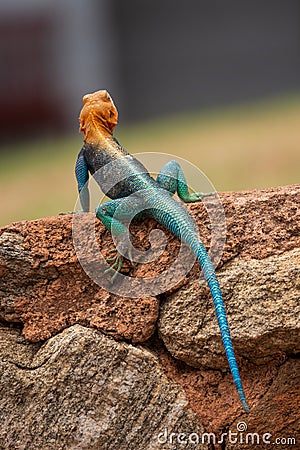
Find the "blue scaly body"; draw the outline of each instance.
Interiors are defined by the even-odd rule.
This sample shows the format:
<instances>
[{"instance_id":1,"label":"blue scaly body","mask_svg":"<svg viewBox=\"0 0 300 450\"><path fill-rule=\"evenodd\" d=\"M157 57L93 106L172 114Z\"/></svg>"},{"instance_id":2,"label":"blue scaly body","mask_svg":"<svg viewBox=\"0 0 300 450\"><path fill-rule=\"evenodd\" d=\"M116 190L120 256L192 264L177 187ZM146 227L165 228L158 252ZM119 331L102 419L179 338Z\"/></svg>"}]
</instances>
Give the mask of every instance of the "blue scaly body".
<instances>
[{"instance_id":1,"label":"blue scaly body","mask_svg":"<svg viewBox=\"0 0 300 450\"><path fill-rule=\"evenodd\" d=\"M127 230L122 221L132 217L136 213L153 218L168 229L183 242L189 245L198 259L211 292L224 347L232 375L242 404L245 411L249 411L245 397L236 361L225 311L222 295L213 265L204 247L199 239L197 227L186 210L172 197L176 192L184 202L190 202L197 201L209 194L195 193L190 194L184 175L177 161L171 161L163 167L156 179L152 178L145 167L135 158L124 150L112 134L114 128L117 123L117 111L107 91L98 91L83 98L84 104L80 116L81 131L85 133L85 142L78 156L76 167L76 175L81 203L84 211L89 211L89 195L87 185L89 174L93 175L103 191L112 200L99 205L96 210L96 216L106 227L117 235L122 236ZM116 269L114 277L122 267L122 256L118 253L110 270Z\"/></svg>"}]
</instances>

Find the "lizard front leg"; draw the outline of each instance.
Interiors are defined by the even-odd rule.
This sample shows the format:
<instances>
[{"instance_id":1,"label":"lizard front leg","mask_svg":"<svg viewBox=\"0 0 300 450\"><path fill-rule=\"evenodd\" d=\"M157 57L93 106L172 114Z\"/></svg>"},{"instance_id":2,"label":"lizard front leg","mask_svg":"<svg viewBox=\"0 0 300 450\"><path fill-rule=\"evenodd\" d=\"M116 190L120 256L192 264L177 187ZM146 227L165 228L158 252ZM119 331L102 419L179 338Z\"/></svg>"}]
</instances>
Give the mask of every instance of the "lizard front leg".
<instances>
[{"instance_id":1,"label":"lizard front leg","mask_svg":"<svg viewBox=\"0 0 300 450\"><path fill-rule=\"evenodd\" d=\"M61 215L70 214L74 213L89 212L90 206L90 199L88 183L89 177L89 173L87 163L85 158L82 149L81 150L76 161L75 172L80 202L82 209L74 211L62 212L58 213Z\"/></svg>"},{"instance_id":2,"label":"lizard front leg","mask_svg":"<svg viewBox=\"0 0 300 450\"><path fill-rule=\"evenodd\" d=\"M76 178L78 186L78 190L81 204L83 212L88 212L89 210L90 202L88 185L89 175L87 163L81 151L78 156L76 163L75 170Z\"/></svg>"},{"instance_id":3,"label":"lizard front leg","mask_svg":"<svg viewBox=\"0 0 300 450\"><path fill-rule=\"evenodd\" d=\"M174 194L177 193L181 200L185 202L192 202L201 200L205 197L215 195L215 192L205 193L201 192L193 193L189 193L188 187L185 176L178 162L174 160L169 162L162 168L157 177L157 183L163 188Z\"/></svg>"}]
</instances>

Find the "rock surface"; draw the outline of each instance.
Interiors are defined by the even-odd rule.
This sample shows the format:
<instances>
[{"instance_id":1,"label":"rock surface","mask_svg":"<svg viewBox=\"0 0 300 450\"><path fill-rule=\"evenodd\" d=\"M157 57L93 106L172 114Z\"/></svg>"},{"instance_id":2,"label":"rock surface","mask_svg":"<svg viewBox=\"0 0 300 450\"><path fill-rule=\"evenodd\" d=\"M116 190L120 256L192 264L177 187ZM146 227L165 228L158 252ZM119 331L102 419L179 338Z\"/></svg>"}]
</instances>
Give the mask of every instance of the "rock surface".
<instances>
[{"instance_id":1,"label":"rock surface","mask_svg":"<svg viewBox=\"0 0 300 450\"><path fill-rule=\"evenodd\" d=\"M240 441L243 434L242 442L246 443L247 433L249 433L248 442L251 446L252 442L260 445L256 447L267 449L273 446L283 449L299 448L300 437L299 428L300 422L299 418L300 402L299 393L300 361L291 359L279 367L277 375L270 387L253 412L249 417L244 417L242 421L238 418L235 422L231 424L230 429L235 432L241 429L241 421L244 433L239 434ZM226 449L246 448L244 446L238 447L235 441L229 441L229 435L226 439Z\"/></svg>"},{"instance_id":2,"label":"rock surface","mask_svg":"<svg viewBox=\"0 0 300 450\"><path fill-rule=\"evenodd\" d=\"M18 322L24 325L23 333L28 340L37 341L46 339L68 326L76 323L97 328L106 333L120 339L130 340L134 342L145 342L153 334L158 316L159 302L155 296L147 296L147 292L139 298L129 298L111 294L89 279L77 259L72 240L72 216L66 215L37 220L30 222L19 222L0 229L0 319L10 322ZM224 210L214 203L214 199L206 198L206 206L213 211L215 223L221 222L225 211L227 228L226 241L221 261L221 266L237 257L242 258L262 259L300 247L300 186L296 185L260 191L250 191L238 193L224 193L220 195ZM135 277L149 277L154 284L156 277L172 264L179 247L178 241L167 232L168 243L165 251L159 259L146 264L134 265L124 264L125 274ZM209 217L202 203L195 203L188 206L198 224L201 237L205 245L209 246L210 234ZM132 226L132 233L139 248L149 247L148 235L156 226L155 221L145 221ZM109 251L114 245L108 232L97 220L95 225L98 242L105 258L109 256ZM171 281L179 287L199 277L199 265L195 264L189 275L179 277L182 267L175 268ZM84 230L91 225L91 215L87 214L81 225L86 255L91 255L95 249L88 239L90 230L84 234ZM210 301L208 289L202 289L201 296ZM216 239L216 248L220 239L222 247L224 237L221 232ZM97 265L97 272L102 273L104 269ZM216 339L219 334L216 328ZM168 291L168 286L163 290Z\"/></svg>"},{"instance_id":3,"label":"rock surface","mask_svg":"<svg viewBox=\"0 0 300 450\"><path fill-rule=\"evenodd\" d=\"M65 330L42 346L30 345L20 338L18 332L0 329L1 374L0 449L20 450L45 449L88 449L133 450L137 449L154 450L158 448L171 449L178 448L165 438L165 429L170 434L178 430L201 435L204 429L199 425L196 415L189 410L183 389L166 377L158 363L157 358L148 350L117 342L93 330L76 325ZM208 449L207 445L199 445L199 449ZM184 448L195 449L194 445L190 444Z\"/></svg>"},{"instance_id":4,"label":"rock surface","mask_svg":"<svg viewBox=\"0 0 300 450\"><path fill-rule=\"evenodd\" d=\"M275 256L270 256L262 260L252 259L236 259L218 272L218 276L226 307L231 334L237 354L256 364L267 363L279 355L288 354L292 355L300 352L300 247ZM161 337L170 353L175 357L194 367L207 367L223 369L227 367L227 363L217 325L213 303L210 298L207 298L205 281L193 280L177 292L170 295L162 305L160 315L158 329Z\"/></svg>"},{"instance_id":5,"label":"rock surface","mask_svg":"<svg viewBox=\"0 0 300 450\"><path fill-rule=\"evenodd\" d=\"M206 246L213 242L212 257L224 244L224 232L218 225L226 215L226 242L217 273L220 281L242 378L250 408L250 415L243 414L225 359L209 291L204 281L199 278L200 270L197 262L188 273L181 276L183 263L176 266L161 296L149 295L141 290L139 299L114 294L89 279L77 259L72 240L72 216L68 215L12 224L0 230L0 320L4 321L0 332L2 360L0 386L0 449L64 448L113 449L154 449L207 448L209 436L205 434L201 445L202 432L214 433L214 448L247 448L244 443L231 443L228 432L236 432L241 422L246 423L247 431L260 434L271 433L273 438L300 439L296 434L300 427L299 387L300 221L300 185L266 190L237 193L224 193L220 195L224 211L208 197L204 204L214 213L214 226L210 227L210 219L203 204L192 204L188 206L199 226L201 238ZM124 264L123 273L129 277L146 277L153 281L176 260L179 249L178 241L167 232L167 247L159 258L144 264ZM135 246L141 250L149 247L149 232L158 227L153 220L131 225ZM84 250L87 258L93 256L95 247L88 238L93 217L87 213L82 220ZM97 244L106 258L113 244L108 232L96 221ZM227 433L222 444L217 445L223 431ZM260 441L259 448L270 448L270 444ZM291 444L282 442L280 448L291 448ZM156 443L161 429L161 436L162 443ZM99 274L105 269L99 265ZM188 437L187 445L181 443Z\"/></svg>"},{"instance_id":6,"label":"rock surface","mask_svg":"<svg viewBox=\"0 0 300 450\"><path fill-rule=\"evenodd\" d=\"M115 337L138 342L145 341L153 334L158 316L158 300L153 297L145 297L130 300L130 308L128 298L111 294L88 278L77 259L72 240L72 217L68 215L42 219L30 222L22 222L0 229L0 319L10 322L18 322L24 325L23 333L27 339L35 342L47 339L70 325L77 323L97 328ZM108 246L114 246L103 227L98 222L96 225L100 238L108 237Z\"/></svg>"}]
</instances>

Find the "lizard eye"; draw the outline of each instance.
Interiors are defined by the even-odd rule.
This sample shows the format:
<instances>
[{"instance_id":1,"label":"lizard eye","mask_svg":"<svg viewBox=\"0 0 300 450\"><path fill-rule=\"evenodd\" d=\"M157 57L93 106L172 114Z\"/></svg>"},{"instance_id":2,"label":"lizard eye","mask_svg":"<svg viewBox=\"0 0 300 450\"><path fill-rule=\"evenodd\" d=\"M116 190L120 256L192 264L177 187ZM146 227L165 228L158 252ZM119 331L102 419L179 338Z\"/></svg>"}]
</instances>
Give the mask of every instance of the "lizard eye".
<instances>
[{"instance_id":1,"label":"lizard eye","mask_svg":"<svg viewBox=\"0 0 300 450\"><path fill-rule=\"evenodd\" d=\"M97 92L99 93L98 94L101 99L105 101L107 100L108 96L108 94L106 90L101 90Z\"/></svg>"},{"instance_id":2,"label":"lizard eye","mask_svg":"<svg viewBox=\"0 0 300 450\"><path fill-rule=\"evenodd\" d=\"M109 93L106 91L105 92L104 99L107 101L111 102L111 98Z\"/></svg>"}]
</instances>

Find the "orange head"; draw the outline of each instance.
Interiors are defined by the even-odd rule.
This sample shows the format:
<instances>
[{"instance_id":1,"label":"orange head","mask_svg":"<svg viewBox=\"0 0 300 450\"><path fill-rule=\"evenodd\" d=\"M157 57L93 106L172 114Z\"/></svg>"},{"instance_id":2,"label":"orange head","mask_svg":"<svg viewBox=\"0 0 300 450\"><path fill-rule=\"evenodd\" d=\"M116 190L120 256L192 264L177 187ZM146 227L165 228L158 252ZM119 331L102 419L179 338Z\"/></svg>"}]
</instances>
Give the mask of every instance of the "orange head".
<instances>
[{"instance_id":1,"label":"orange head","mask_svg":"<svg viewBox=\"0 0 300 450\"><path fill-rule=\"evenodd\" d=\"M84 105L80 113L79 119L80 123L80 131L83 131L84 135L86 141L95 143L101 137L107 137L111 136L118 121L118 112L109 93L105 90L100 90L90 94L88 94L83 97L83 103Z\"/></svg>"}]
</instances>

